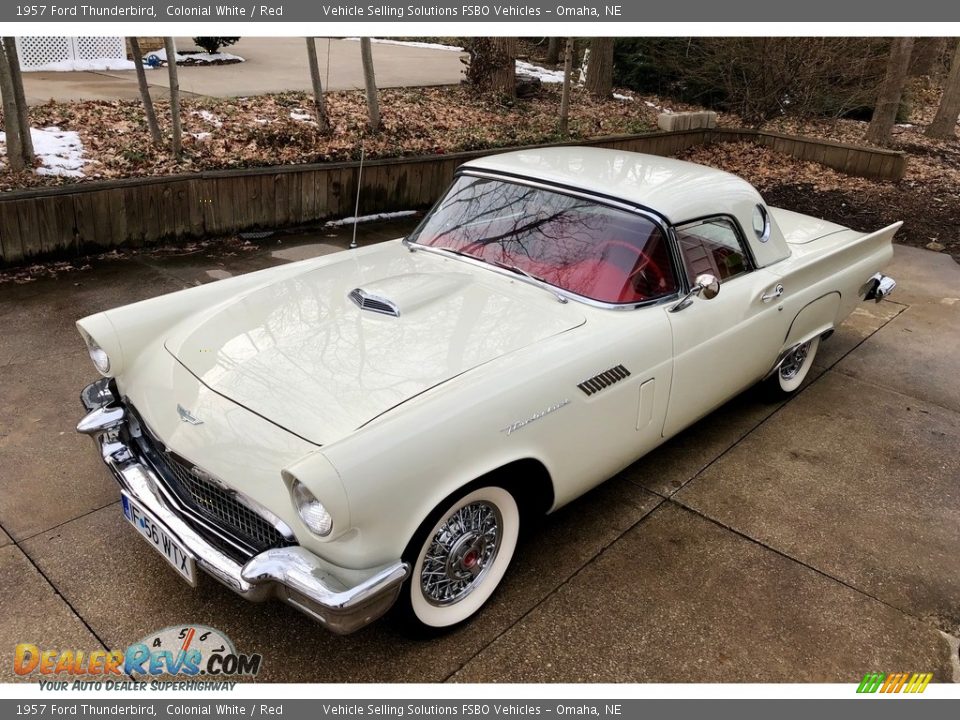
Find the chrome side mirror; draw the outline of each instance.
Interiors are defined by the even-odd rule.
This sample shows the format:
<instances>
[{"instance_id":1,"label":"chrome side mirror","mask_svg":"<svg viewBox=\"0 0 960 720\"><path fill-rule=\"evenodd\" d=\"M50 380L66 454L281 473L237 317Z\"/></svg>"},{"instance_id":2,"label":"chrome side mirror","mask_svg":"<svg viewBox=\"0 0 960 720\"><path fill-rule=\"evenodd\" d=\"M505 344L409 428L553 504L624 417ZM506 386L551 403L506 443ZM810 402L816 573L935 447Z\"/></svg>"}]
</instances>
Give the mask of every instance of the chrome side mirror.
<instances>
[{"instance_id":1,"label":"chrome side mirror","mask_svg":"<svg viewBox=\"0 0 960 720\"><path fill-rule=\"evenodd\" d=\"M688 293L675 305L670 308L670 312L677 312L689 306L692 302L693 296L699 296L706 300L714 299L719 293L720 289L720 280L715 276L709 273L705 273L695 277L695 282Z\"/></svg>"},{"instance_id":2,"label":"chrome side mirror","mask_svg":"<svg viewBox=\"0 0 960 720\"><path fill-rule=\"evenodd\" d=\"M712 299L718 295L720 290L720 282L717 277L709 273L705 273L697 276L695 280L695 287L700 289L699 295L705 299Z\"/></svg>"}]
</instances>

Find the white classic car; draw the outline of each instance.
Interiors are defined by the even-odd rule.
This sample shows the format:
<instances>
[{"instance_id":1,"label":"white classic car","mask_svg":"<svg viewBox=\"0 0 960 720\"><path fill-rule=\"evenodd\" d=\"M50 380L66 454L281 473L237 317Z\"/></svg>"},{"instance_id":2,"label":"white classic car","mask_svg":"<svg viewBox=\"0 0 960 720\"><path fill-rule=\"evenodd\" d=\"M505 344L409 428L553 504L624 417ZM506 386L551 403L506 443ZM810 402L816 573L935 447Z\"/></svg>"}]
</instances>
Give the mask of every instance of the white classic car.
<instances>
[{"instance_id":1,"label":"white classic car","mask_svg":"<svg viewBox=\"0 0 960 720\"><path fill-rule=\"evenodd\" d=\"M103 459L120 483L124 516L193 585L199 568L251 601L278 597L339 633L352 632L397 606L408 618L429 628L451 627L475 614L493 594L511 562L521 524L572 501L751 385L762 381L774 394L787 395L801 387L819 345L863 299L881 300L895 285L879 272L892 256L891 240L900 223L869 234L769 206L751 185L733 175L677 160L604 149L569 147L512 152L465 163L450 188L408 238L230 278L86 317L77 323L101 378L81 393L88 412L77 429L95 437Z\"/></svg>"}]
</instances>

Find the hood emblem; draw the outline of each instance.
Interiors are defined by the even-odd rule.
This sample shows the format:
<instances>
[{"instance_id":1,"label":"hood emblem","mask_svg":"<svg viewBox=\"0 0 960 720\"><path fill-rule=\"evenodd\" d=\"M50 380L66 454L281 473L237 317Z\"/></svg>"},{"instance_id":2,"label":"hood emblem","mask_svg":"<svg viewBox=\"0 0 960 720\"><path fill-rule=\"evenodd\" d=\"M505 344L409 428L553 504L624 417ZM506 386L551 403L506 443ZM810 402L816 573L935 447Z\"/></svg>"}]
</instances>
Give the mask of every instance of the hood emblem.
<instances>
[{"instance_id":1,"label":"hood emblem","mask_svg":"<svg viewBox=\"0 0 960 720\"><path fill-rule=\"evenodd\" d=\"M177 411L181 421L197 426L203 424L203 421L194 416L191 412L178 403L177 407Z\"/></svg>"}]
</instances>

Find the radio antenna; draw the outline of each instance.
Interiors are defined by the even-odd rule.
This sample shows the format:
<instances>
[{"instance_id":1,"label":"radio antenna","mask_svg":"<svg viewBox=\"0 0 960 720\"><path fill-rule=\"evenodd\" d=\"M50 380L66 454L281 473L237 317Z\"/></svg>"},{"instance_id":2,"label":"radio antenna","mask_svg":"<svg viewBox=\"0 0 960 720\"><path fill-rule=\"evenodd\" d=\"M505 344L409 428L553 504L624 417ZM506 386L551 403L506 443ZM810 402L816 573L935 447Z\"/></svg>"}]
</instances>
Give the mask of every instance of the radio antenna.
<instances>
[{"instance_id":1,"label":"radio antenna","mask_svg":"<svg viewBox=\"0 0 960 720\"><path fill-rule=\"evenodd\" d=\"M359 215L359 206L362 178L363 165L365 154L363 146L361 142L361 155L359 169L358 173L357 188L353 228L352 240L349 246L350 250L357 248L356 234Z\"/></svg>"}]
</instances>

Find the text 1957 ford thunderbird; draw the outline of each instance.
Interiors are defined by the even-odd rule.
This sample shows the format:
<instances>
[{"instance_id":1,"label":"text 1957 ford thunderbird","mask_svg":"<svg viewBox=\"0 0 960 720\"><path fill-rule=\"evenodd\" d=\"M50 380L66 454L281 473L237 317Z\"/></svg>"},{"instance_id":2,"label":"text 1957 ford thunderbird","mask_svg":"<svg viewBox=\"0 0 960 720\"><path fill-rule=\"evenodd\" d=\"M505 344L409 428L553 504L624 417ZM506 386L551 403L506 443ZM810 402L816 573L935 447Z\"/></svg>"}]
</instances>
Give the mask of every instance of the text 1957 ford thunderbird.
<instances>
[{"instance_id":1,"label":"text 1957 ford thunderbird","mask_svg":"<svg viewBox=\"0 0 960 720\"><path fill-rule=\"evenodd\" d=\"M449 190L408 238L247 274L89 316L77 323L101 378L81 393L88 412L77 429L91 435L121 487L123 513L191 585L200 569L251 601L278 597L340 633L355 631L396 605L410 620L431 628L451 627L475 614L491 596L511 563L521 523L567 504L756 382L783 396L799 389L820 345L863 299L881 300L895 285L878 271L890 260L897 224L869 234L766 205L752 185L729 174L681 161L612 150L569 147L511 152L462 165Z\"/></svg>"}]
</instances>

